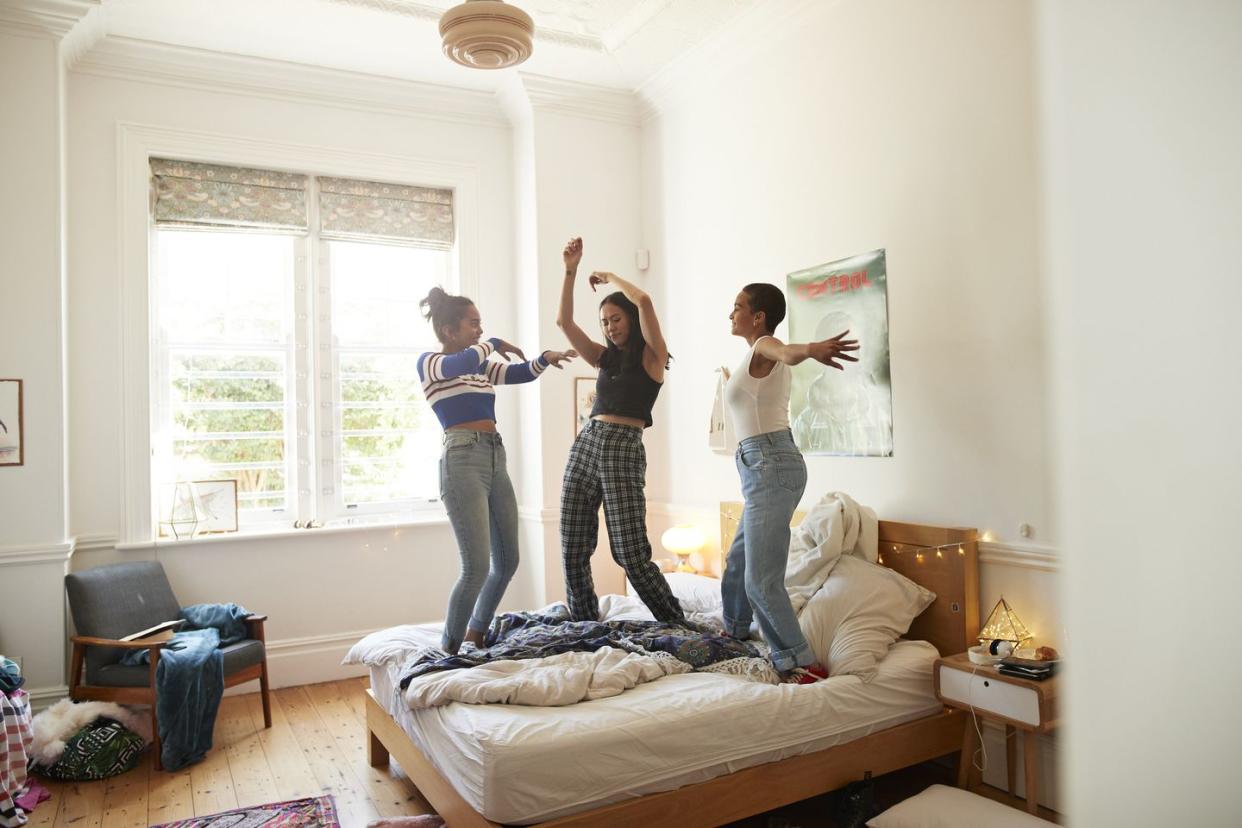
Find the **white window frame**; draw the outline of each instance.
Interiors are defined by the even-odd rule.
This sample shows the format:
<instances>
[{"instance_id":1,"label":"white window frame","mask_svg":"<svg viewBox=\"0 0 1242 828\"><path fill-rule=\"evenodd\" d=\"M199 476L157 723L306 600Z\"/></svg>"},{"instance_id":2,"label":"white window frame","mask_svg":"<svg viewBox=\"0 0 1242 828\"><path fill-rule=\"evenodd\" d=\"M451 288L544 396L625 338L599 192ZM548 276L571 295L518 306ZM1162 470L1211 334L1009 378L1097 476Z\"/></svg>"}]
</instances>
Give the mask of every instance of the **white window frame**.
<instances>
[{"instance_id":1,"label":"white window frame","mask_svg":"<svg viewBox=\"0 0 1242 828\"><path fill-rule=\"evenodd\" d=\"M159 346L154 335L155 298L152 283L154 225L149 212L149 163L151 157L172 157L199 162L292 171L454 190L455 242L450 259L459 291L468 295L478 294L479 172L476 163L437 160L360 152L351 147L326 148L122 122L118 124L118 211L121 223L123 396L125 413L122 455L122 545L155 541L158 493L152 481L152 428L156 415L151 361ZM294 349L298 356L294 372L299 404L295 435L298 455L296 501L300 513L311 514L319 504L315 492L323 490L320 475L309 469L304 475L300 465L319 426L309 404L308 385L315 372L315 358L308 349ZM319 300L303 278L303 290L294 289L303 307L295 315L295 325L314 326ZM442 514L443 506L437 501L428 501L421 509ZM309 237L300 253L308 256L313 248ZM413 519L414 504L404 513Z\"/></svg>"},{"instance_id":2,"label":"white window frame","mask_svg":"<svg viewBox=\"0 0 1242 828\"><path fill-rule=\"evenodd\" d=\"M299 491L306 486L302 435L307 427L305 397L302 392L306 349L300 346L307 341L297 329L301 321L302 309L296 301L311 277L307 264L308 241L304 233L273 230L269 234L292 238L293 272L287 289L291 304L287 307L291 324L288 338L281 346L263 345L264 350L282 350L286 366L286 389L284 403L284 441L292 450L292 456L286 455L284 465L287 495L285 508L265 514L239 512L239 530L243 532L271 530L290 526L297 518L311 513L300 504ZM170 428L172 419L170 395L170 346L162 337L153 318L159 306L159 280L151 278L151 301L153 326L152 351L154 362L152 374L152 424ZM159 227L151 224L151 262L158 262ZM168 228L186 232L210 233L217 232L239 232L229 227L216 230L201 228ZM200 350L213 350L219 346L209 345ZM219 350L229 350L233 346L222 346ZM152 458L158 449L152 446ZM158 504L158 490L153 494ZM158 515L155 532L158 538Z\"/></svg>"},{"instance_id":3,"label":"white window frame","mask_svg":"<svg viewBox=\"0 0 1242 828\"><path fill-rule=\"evenodd\" d=\"M343 463L338 448L341 435L337 428L340 421L342 400L338 398L340 353L338 338L332 332L332 315L323 309L331 304L333 277L329 244L334 241L355 241L317 236L313 243L317 252L317 289L314 296L321 309L311 317L317 328L317 366L316 373L319 422L315 432L318 462L315 469L321 483L315 488L317 502L314 508L323 520L346 521L395 513L443 512L443 505L437 497L407 498L379 503L346 504L343 499ZM450 294L456 292L451 255L447 289ZM434 335L428 333L429 345L434 341ZM394 246L416 246L385 242ZM419 320L411 319L411 324L417 324Z\"/></svg>"}]
</instances>

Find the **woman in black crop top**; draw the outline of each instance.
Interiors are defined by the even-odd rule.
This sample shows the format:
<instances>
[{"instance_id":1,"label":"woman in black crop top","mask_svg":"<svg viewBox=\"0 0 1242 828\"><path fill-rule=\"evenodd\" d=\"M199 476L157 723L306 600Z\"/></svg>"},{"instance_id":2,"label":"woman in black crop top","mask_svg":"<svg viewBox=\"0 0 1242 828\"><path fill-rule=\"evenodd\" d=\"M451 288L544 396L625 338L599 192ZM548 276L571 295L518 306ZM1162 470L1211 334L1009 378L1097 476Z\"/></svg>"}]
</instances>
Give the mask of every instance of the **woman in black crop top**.
<instances>
[{"instance_id":1,"label":"woman in black crop top","mask_svg":"<svg viewBox=\"0 0 1242 828\"><path fill-rule=\"evenodd\" d=\"M642 442L642 430L652 424L651 411L664 379L669 356L650 295L620 277L608 272L593 272L588 279L593 291L601 284L612 284L621 289L605 297L600 306L600 325L606 345L596 342L577 325L573 317L573 288L582 254L582 239L574 238L563 251L565 274L557 323L581 356L599 371L596 402L590 419L572 445L563 479L560 526L569 609L574 620L598 620L599 610L589 562L597 543L599 507L602 501L613 559L624 568L637 593L658 620L674 623L685 619L679 604L653 560L645 524L645 452Z\"/></svg>"}]
</instances>

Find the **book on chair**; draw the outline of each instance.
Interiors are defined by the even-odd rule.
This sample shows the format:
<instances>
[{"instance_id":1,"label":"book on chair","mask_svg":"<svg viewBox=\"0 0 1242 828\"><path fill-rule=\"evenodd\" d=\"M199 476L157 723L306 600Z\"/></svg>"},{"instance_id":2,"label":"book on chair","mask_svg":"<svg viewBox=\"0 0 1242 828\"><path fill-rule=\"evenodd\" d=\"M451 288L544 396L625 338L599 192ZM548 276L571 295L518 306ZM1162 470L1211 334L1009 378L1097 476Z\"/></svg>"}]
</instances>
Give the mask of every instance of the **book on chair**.
<instances>
[{"instance_id":1,"label":"book on chair","mask_svg":"<svg viewBox=\"0 0 1242 828\"><path fill-rule=\"evenodd\" d=\"M124 641L133 641L150 637L166 631L175 631L186 622L183 618L174 620L165 621L145 629L123 637L117 640Z\"/></svg>"}]
</instances>

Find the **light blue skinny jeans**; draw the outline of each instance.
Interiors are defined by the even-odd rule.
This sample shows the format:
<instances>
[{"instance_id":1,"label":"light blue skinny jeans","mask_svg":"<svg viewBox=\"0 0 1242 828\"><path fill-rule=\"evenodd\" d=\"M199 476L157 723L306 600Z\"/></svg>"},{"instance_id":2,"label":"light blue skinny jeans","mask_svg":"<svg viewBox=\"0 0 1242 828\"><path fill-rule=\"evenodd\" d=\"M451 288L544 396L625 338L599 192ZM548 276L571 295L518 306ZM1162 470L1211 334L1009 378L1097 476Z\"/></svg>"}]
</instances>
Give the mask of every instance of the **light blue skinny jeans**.
<instances>
[{"instance_id":1,"label":"light blue skinny jeans","mask_svg":"<svg viewBox=\"0 0 1242 828\"><path fill-rule=\"evenodd\" d=\"M513 487L506 468L506 454L501 437L497 433L450 429L444 436L442 457L440 461L440 490L458 545L461 558L461 574L450 595L441 647L450 654L457 654L467 628L478 633L487 631L508 584L516 571L519 562L517 506Z\"/></svg>"},{"instance_id":2,"label":"light blue skinny jeans","mask_svg":"<svg viewBox=\"0 0 1242 828\"><path fill-rule=\"evenodd\" d=\"M790 521L807 485L806 464L788 429L758 435L740 441L735 457L742 484L744 509L727 556L722 581L722 597L726 630L734 637L747 638L752 619L756 619L763 636L771 648L771 660L776 670L785 671L814 663L815 657L801 630L784 583L791 534Z\"/></svg>"}]
</instances>

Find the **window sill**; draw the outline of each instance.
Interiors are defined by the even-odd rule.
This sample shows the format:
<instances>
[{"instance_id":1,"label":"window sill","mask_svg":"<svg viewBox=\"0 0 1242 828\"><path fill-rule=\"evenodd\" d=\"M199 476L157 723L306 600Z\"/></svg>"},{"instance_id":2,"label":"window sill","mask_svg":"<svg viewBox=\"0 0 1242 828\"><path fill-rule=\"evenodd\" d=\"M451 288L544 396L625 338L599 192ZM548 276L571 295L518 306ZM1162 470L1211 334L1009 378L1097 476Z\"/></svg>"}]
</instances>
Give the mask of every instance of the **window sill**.
<instances>
[{"instance_id":1,"label":"window sill","mask_svg":"<svg viewBox=\"0 0 1242 828\"><path fill-rule=\"evenodd\" d=\"M252 529L235 532L212 534L183 539L159 538L149 541L116 544L115 549L119 552L159 548L185 547L272 539L305 538L314 536L347 534L374 531L392 530L398 532L404 529L427 526L447 525L449 521L446 513L439 511L413 517L404 517L399 520L377 520L373 522L335 523L312 529L275 528L271 529Z\"/></svg>"}]
</instances>

